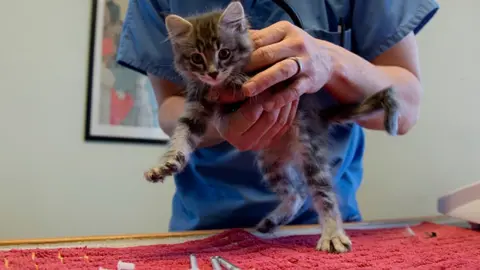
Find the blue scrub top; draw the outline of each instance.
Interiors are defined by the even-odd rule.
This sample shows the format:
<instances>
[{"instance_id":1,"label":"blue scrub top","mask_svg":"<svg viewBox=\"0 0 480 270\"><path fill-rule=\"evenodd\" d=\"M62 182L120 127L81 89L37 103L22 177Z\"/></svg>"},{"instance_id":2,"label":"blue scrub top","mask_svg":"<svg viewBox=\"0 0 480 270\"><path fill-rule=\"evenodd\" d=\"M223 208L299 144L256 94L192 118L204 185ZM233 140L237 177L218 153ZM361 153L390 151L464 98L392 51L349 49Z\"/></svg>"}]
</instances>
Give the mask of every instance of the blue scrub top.
<instances>
[{"instance_id":1,"label":"blue scrub top","mask_svg":"<svg viewBox=\"0 0 480 270\"><path fill-rule=\"evenodd\" d=\"M255 165L253 152L237 152L229 143L225 142L212 147L197 150L185 170L175 177L176 188L172 204L172 215L169 227L170 231L248 227L254 226L278 204L277 197L262 184L262 178ZM435 0L364 0L358 1L332 0L320 1L307 0L297 1L287 1L297 13L303 22L306 31L313 36L339 45L341 40L338 28L340 17L345 21L346 26L344 47L369 61L373 59L394 45L411 32L418 33L440 8ZM217 8L224 8L231 0L130 0L117 56L119 64L142 73L149 73L182 85L181 77L174 71L172 54L164 22L166 14L176 14L184 17ZM356 194L363 177L364 131L356 123L344 126L332 128L330 135L331 145L331 163L340 210L344 221L358 221L362 219L356 198ZM292 21L285 12L270 0L243 0L242 3L254 29L263 28L281 20ZM290 224L308 224L317 222L317 214L311 208L311 202L309 199ZM324 91L317 92L319 106L330 105L336 101Z\"/></svg>"}]
</instances>

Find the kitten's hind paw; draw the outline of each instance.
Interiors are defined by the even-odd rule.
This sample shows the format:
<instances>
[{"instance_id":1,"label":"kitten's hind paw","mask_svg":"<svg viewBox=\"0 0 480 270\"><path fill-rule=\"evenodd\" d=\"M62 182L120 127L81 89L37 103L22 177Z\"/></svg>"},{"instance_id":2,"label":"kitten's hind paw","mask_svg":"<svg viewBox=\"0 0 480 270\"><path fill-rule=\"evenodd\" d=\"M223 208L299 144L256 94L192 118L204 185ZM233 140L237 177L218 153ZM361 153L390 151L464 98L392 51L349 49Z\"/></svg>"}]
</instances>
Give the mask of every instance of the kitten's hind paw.
<instances>
[{"instance_id":1,"label":"kitten's hind paw","mask_svg":"<svg viewBox=\"0 0 480 270\"><path fill-rule=\"evenodd\" d=\"M166 177L171 176L179 172L183 169L184 165L186 162L185 155L179 151L175 153L167 153L164 157L163 161L159 165L154 167L147 171L144 175L147 181L155 183L159 182L163 182Z\"/></svg>"},{"instance_id":2,"label":"kitten's hind paw","mask_svg":"<svg viewBox=\"0 0 480 270\"><path fill-rule=\"evenodd\" d=\"M269 218L265 218L256 226L256 230L261 233L265 234L272 233L278 226L277 224L270 219Z\"/></svg>"},{"instance_id":3,"label":"kitten's hind paw","mask_svg":"<svg viewBox=\"0 0 480 270\"><path fill-rule=\"evenodd\" d=\"M344 231L337 231L331 235L322 233L322 235L317 244L316 249L321 251L325 251L331 253L343 253L351 251L352 247L352 243L350 239Z\"/></svg>"}]
</instances>

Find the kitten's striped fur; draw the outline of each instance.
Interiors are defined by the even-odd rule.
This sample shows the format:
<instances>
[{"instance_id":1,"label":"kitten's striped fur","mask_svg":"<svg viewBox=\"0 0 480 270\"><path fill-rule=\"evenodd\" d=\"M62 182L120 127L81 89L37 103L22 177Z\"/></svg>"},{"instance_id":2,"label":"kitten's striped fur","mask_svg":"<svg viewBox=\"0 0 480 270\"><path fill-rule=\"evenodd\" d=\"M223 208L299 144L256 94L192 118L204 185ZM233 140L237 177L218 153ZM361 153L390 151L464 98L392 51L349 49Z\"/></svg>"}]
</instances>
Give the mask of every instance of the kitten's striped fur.
<instances>
[{"instance_id":1,"label":"kitten's striped fur","mask_svg":"<svg viewBox=\"0 0 480 270\"><path fill-rule=\"evenodd\" d=\"M312 95L303 95L299 102L297 117L291 129L281 138L282 142L258 152L258 167L263 174L265 181L281 200L279 206L265 217L257 226L258 231L266 233L273 231L277 226L289 223L304 203L308 195L312 196L314 206L319 215L319 222L322 228L322 235L317 244L317 249L332 252L345 252L351 249L351 242L343 228L341 217L332 184L332 179L328 159L328 128L330 123L349 121L383 110L385 111L385 128L392 136L397 133L398 106L394 96L393 89L389 88L369 97L359 104L338 105L324 110L319 108ZM241 71L248 61L253 48L248 32L248 23L240 2L232 2L225 10L212 12L183 19L175 15L169 15L166 20L175 59L175 67L187 81L185 113L180 118L163 161L145 174L147 180L154 182L162 181L166 177L181 171L188 162L191 154L197 146L205 132L209 121L226 113L224 107L212 101L211 89L226 89L240 93L241 85L249 78ZM220 57L219 50L228 49L230 53L225 53ZM201 59L193 59L192 53L199 53ZM207 78L209 72L214 75Z\"/></svg>"}]
</instances>

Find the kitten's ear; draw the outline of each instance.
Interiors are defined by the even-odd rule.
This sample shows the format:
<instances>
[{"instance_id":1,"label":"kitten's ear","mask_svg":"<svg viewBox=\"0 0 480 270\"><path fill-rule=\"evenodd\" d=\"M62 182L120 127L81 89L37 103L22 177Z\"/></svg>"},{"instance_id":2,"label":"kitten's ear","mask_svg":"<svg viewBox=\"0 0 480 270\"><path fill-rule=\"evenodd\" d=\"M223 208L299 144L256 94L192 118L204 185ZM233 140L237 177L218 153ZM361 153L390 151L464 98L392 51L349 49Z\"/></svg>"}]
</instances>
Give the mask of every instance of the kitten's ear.
<instances>
[{"instance_id":1,"label":"kitten's ear","mask_svg":"<svg viewBox=\"0 0 480 270\"><path fill-rule=\"evenodd\" d=\"M220 18L220 26L224 28L232 29L242 31L246 30L247 26L247 21L245 15L244 9L242 5L239 1L234 1L229 4L225 9L222 14Z\"/></svg>"},{"instance_id":2,"label":"kitten's ear","mask_svg":"<svg viewBox=\"0 0 480 270\"><path fill-rule=\"evenodd\" d=\"M181 17L177 15L168 15L165 20L168 33L169 37L173 39L181 37L188 34L193 29L193 25L188 21Z\"/></svg>"}]
</instances>

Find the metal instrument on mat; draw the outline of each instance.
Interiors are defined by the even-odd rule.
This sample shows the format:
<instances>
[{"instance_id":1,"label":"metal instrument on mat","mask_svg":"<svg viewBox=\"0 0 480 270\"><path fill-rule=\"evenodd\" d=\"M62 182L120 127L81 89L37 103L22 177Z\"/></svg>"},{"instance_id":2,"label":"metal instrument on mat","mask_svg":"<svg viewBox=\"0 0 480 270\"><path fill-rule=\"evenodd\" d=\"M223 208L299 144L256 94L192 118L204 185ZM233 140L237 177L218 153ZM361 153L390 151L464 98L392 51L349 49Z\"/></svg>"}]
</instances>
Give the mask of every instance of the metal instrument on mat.
<instances>
[{"instance_id":1,"label":"metal instrument on mat","mask_svg":"<svg viewBox=\"0 0 480 270\"><path fill-rule=\"evenodd\" d=\"M225 258L219 256L215 256L211 258L214 260L218 261L220 265L229 270L239 270L241 269L230 262L225 259Z\"/></svg>"},{"instance_id":2,"label":"metal instrument on mat","mask_svg":"<svg viewBox=\"0 0 480 270\"><path fill-rule=\"evenodd\" d=\"M214 270L220 270L224 269L233 270L241 270L241 269L224 258L219 256L212 256L211 259L212 266ZM190 256L190 270L199 270L199 269L196 257L193 253Z\"/></svg>"}]
</instances>

